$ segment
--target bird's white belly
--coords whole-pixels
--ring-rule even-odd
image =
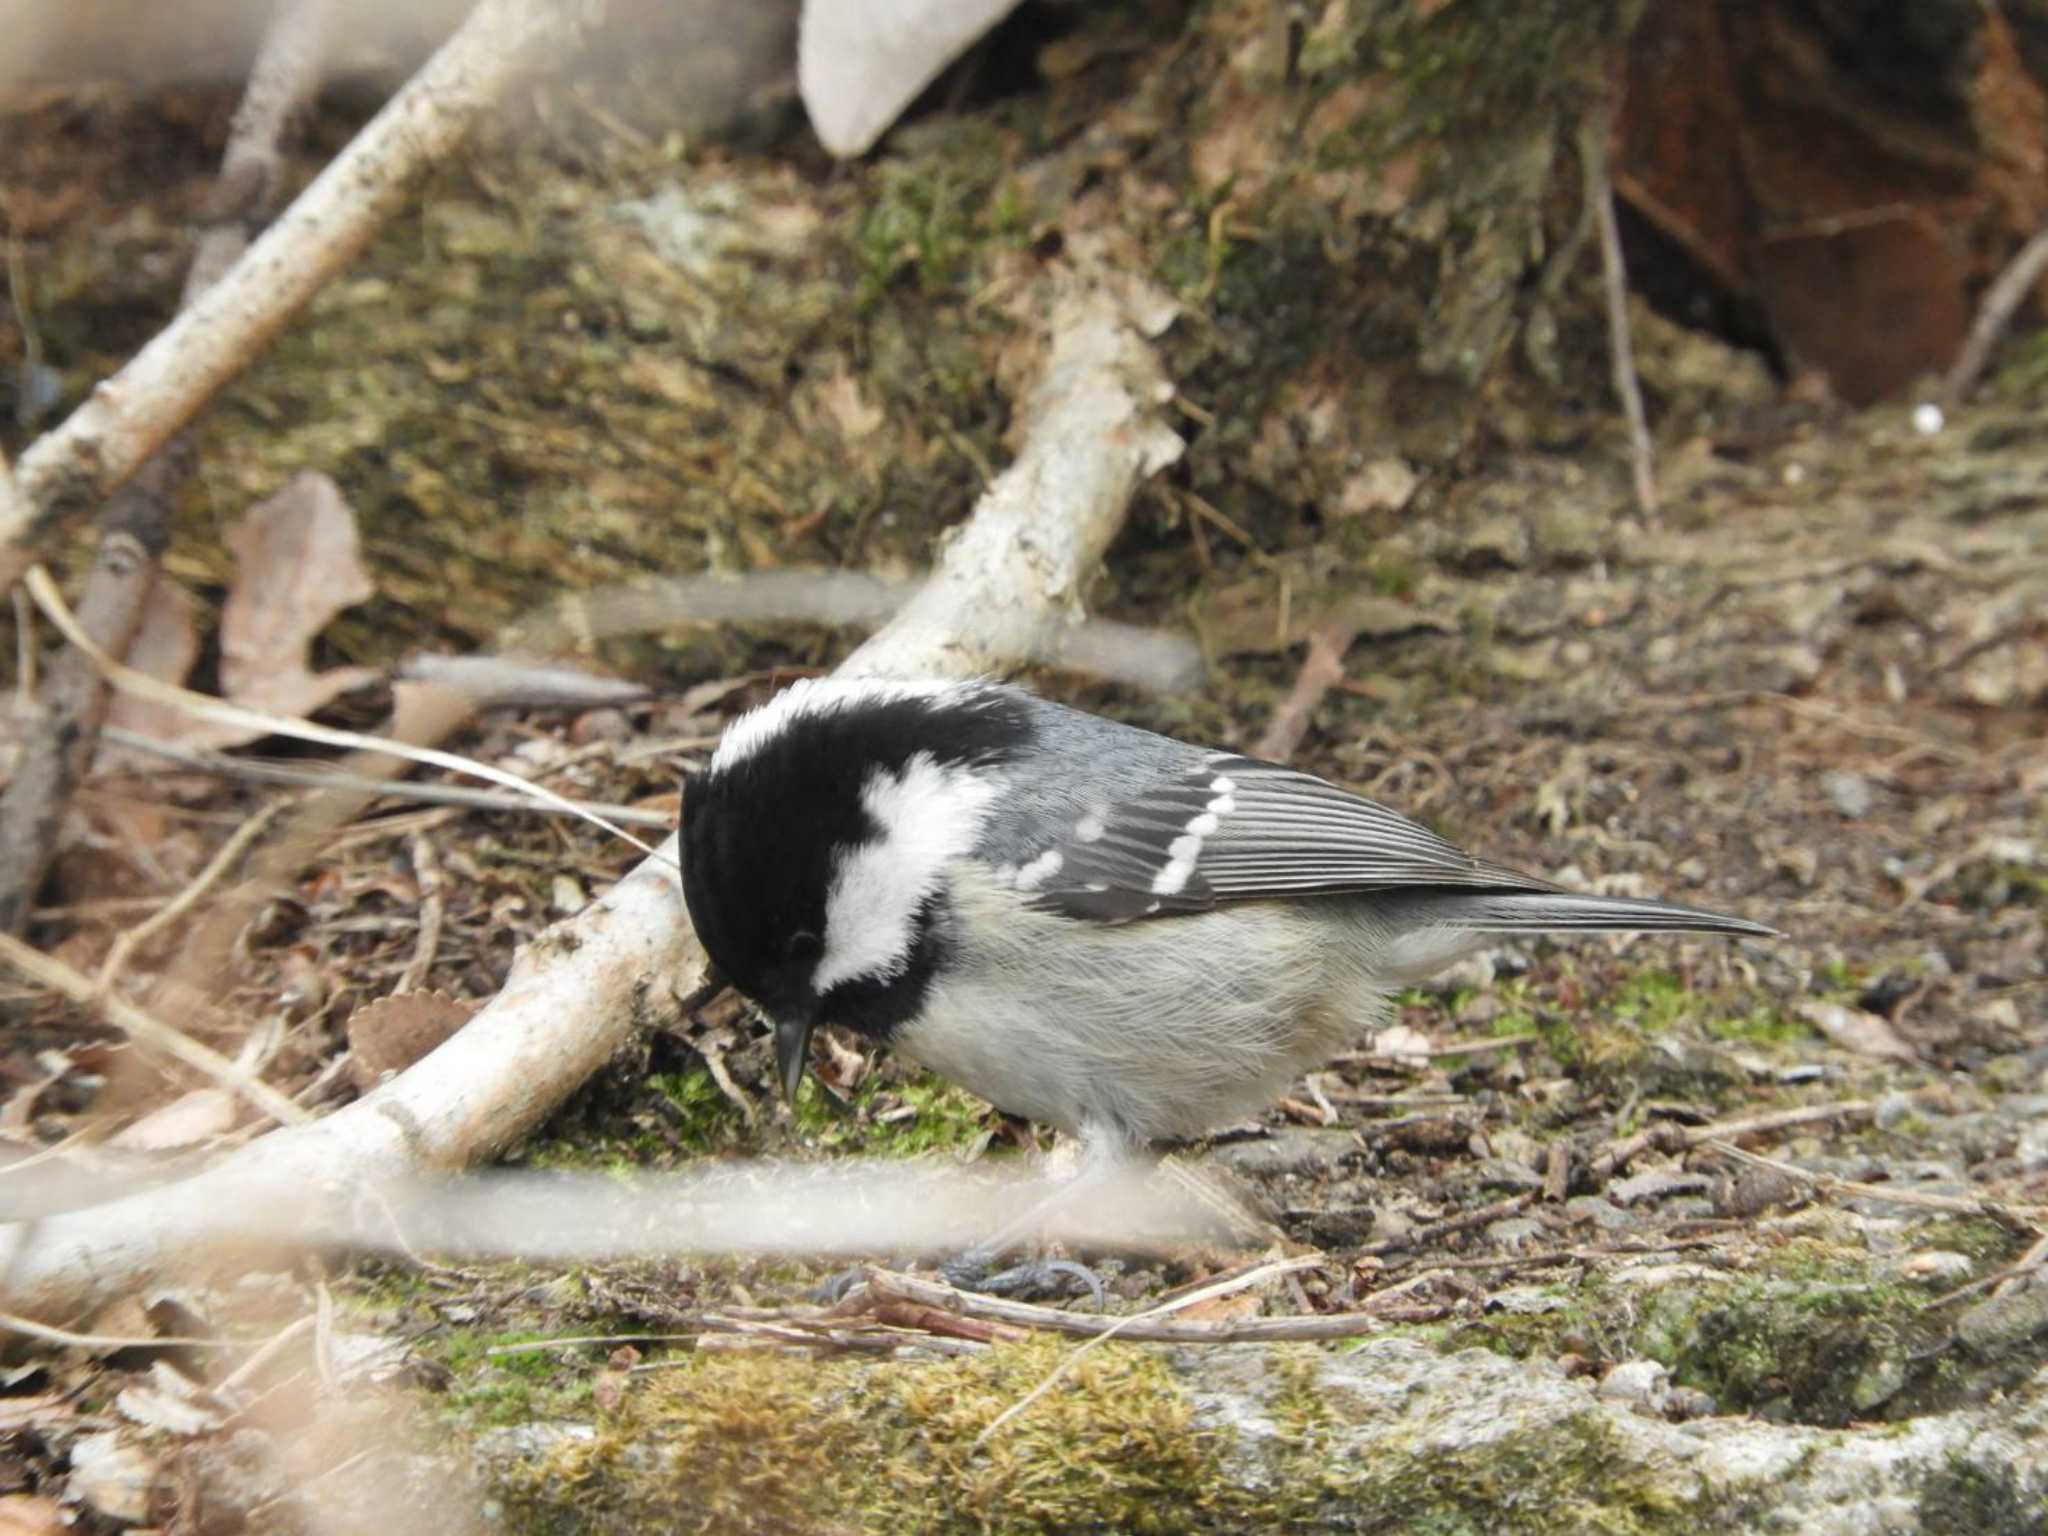
[[[1367,981],[1368,962],[1385,941],[1367,914],[1338,924],[1283,903],[1243,904],[1212,912],[1116,926],[1096,925],[1031,911],[1009,890],[978,880],[956,881],[950,896],[966,920],[955,925],[955,959],[934,983],[920,1015],[897,1032],[891,1043],[918,1061],[1006,1109],[1085,1136],[1113,1133],[1133,1142],[1197,1135],[1267,1107],[1303,1071],[1319,1065],[1375,1021],[1385,994]]]

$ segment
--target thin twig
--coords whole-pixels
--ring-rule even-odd
[[[52,956],[44,955],[10,935],[0,934],[0,959],[74,1002],[101,1011],[131,1038],[193,1068],[272,1119],[286,1125],[304,1124],[311,1118],[308,1113],[228,1057],[164,1023],[126,999],[103,991],[90,979]]]
[[[2040,1207],[2011,1206],[1985,1196],[1961,1197],[1857,1181],[1805,1169],[1791,1163],[1751,1152],[1719,1139],[1710,1139],[1700,1143],[1708,1149],[1752,1165],[1766,1168],[1830,1193],[1851,1195],[1952,1214],[1987,1217],[2012,1231],[2033,1231],[2048,1212]]]
[[[1293,1341],[1355,1337],[1383,1326],[1387,1318],[1354,1313],[1295,1317],[1238,1319],[1211,1323],[1168,1322],[1131,1316],[1120,1318],[1072,1312],[958,1290],[943,1283],[889,1271],[871,1270],[866,1277],[872,1296],[915,1302],[959,1314],[1035,1330],[1087,1337],[1113,1331],[1126,1341],[1186,1344]]]
[[[1943,382],[1945,402],[1952,408],[1961,404],[1975,387],[1996,345],[2023,301],[2048,267],[2048,228],[2030,238],[1986,291],[1964,346]]]
[[[262,1341],[251,1339],[166,1335],[151,1337],[77,1332],[6,1313],[0,1313],[0,1330],[60,1346],[102,1350],[137,1348],[187,1348],[226,1349],[237,1348]]]
[[[1309,637],[1308,650],[1289,694],[1276,711],[1254,750],[1254,755],[1272,761],[1286,763],[1298,749],[1310,725],[1313,713],[1333,686],[1344,677],[1344,657],[1360,632],[1359,624],[1340,616],[1317,628]]]
[[[411,840],[410,849],[419,891],[419,926],[414,952],[393,990],[400,994],[419,990],[436,958],[444,920],[445,904],[441,866],[431,838],[417,833]]]
[[[1605,151],[1609,125],[1606,112],[1593,112],[1584,119],[1579,136],[1585,197],[1594,208],[1599,236],[1614,385],[1624,411],[1630,437],[1635,494],[1638,508],[1645,516],[1654,515],[1658,507],[1654,449],[1634,361],[1627,306],[1627,280]]]
[[[234,865],[250,845],[259,839],[284,808],[285,802],[276,801],[260,808],[237,827],[205,867],[172,899],[141,922],[117,935],[99,969],[95,985],[107,990],[137,948],[182,918]]]
[[[525,795],[464,786],[377,778],[335,770],[303,769],[202,749],[188,748],[113,726],[103,731],[103,739],[228,778],[288,786],[371,794],[377,798],[518,814],[556,814],[552,808]],[[622,825],[665,827],[674,824],[675,814],[622,805],[578,800],[571,802],[590,814]]]
[[[1324,1262],[1319,1254],[1306,1257],[1275,1261],[1239,1275],[1228,1277],[1142,1312],[1110,1321],[1110,1325],[1073,1350],[1025,1396],[1010,1406],[978,1434],[970,1449],[978,1450],[1011,1421],[1020,1416],[1047,1393],[1077,1364],[1082,1356],[1118,1334],[1144,1322],[1155,1320],[1207,1301],[1241,1292],[1255,1285]]]
[[[1867,1118],[1874,1110],[1869,1101],[1845,1101],[1837,1103],[1774,1112],[1694,1127],[1681,1127],[1662,1121],[1641,1132],[1605,1143],[1590,1164],[1589,1173],[1595,1183],[1603,1183],[1646,1150],[1673,1152],[1693,1149],[1708,1143],[1761,1134],[1769,1134],[1834,1120]]]
[[[1358,1257],[1380,1256],[1414,1247],[1520,1213],[1537,1200],[1538,1191],[1529,1191],[1456,1216],[1423,1225],[1403,1234],[1365,1246],[1358,1250]]]
[[[487,780],[599,827],[650,856],[658,856],[653,848],[605,819],[582,810],[578,803],[508,771],[456,754],[379,737],[322,726],[302,718],[270,715],[160,681],[110,658],[89,638],[65,603],[46,570],[38,566],[27,573],[23,581],[46,618],[95,663],[103,677],[121,692],[175,708],[198,720],[397,758]]]

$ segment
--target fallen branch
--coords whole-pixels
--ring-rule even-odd
[[[1636,503],[1643,516],[1654,515],[1658,508],[1654,449],[1634,359],[1627,307],[1627,276],[1621,246],[1605,144],[1611,127],[1606,113],[1589,114],[1580,133],[1584,196],[1593,208],[1599,237],[1613,379],[1629,431]]]
[[[515,1144],[645,1024],[676,1017],[676,995],[695,986],[704,962],[681,903],[674,837],[581,914],[549,930],[520,954],[500,995],[451,1039],[390,1083],[322,1121],[260,1138],[186,1182],[0,1231],[0,1307],[34,1318],[69,1319],[171,1270],[202,1260],[245,1211],[346,1196],[369,1183],[462,1168]],[[960,675],[988,671],[1057,633],[1120,523],[1139,483],[1178,454],[1179,441],[1154,413],[1169,391],[1149,350],[1105,292],[1076,284],[1054,301],[1047,373],[1026,407],[1023,448],[948,548],[931,584],[847,663],[860,670]]]
[[[90,655],[70,645],[50,663],[33,730],[15,771],[0,796],[0,933],[21,936],[50,866],[75,786],[84,777],[96,749],[109,693]],[[77,613],[79,623],[102,653],[124,655],[139,625],[164,542],[162,528],[133,530],[116,525],[119,507],[111,507]]]
[[[564,0],[482,0],[464,23],[229,271],[55,429],[31,446],[17,465],[20,503],[11,510],[0,504],[0,586],[13,586],[55,536],[71,528],[169,441],[225,383],[238,374],[322,287],[357,255],[520,74],[575,49],[589,24],[591,8]]]
[[[1822,1192],[1876,1200],[1953,1215],[1986,1217],[2012,1232],[2029,1235],[2038,1234],[2040,1224],[2048,1214],[2038,1207],[2011,1206],[1984,1196],[1954,1196],[1847,1179],[1806,1169],[1788,1162],[1751,1152],[1717,1138],[1704,1143],[1710,1150],[1756,1167],[1764,1168],[1809,1185]]]
[[[1602,1184],[1645,1151],[1681,1152],[1717,1141],[1731,1141],[1739,1137],[1778,1132],[1831,1121],[1867,1118],[1874,1110],[1868,1101],[1846,1101],[1839,1103],[1781,1111],[1693,1127],[1682,1127],[1664,1121],[1636,1134],[1604,1144],[1591,1163],[1589,1173],[1595,1184]]]
[[[1340,616],[1315,630],[1309,637],[1308,651],[1291,691],[1274,715],[1253,751],[1256,757],[1283,763],[1289,761],[1307,733],[1314,712],[1332,687],[1344,678],[1344,657],[1361,630],[1357,622]]]
[[[1951,409],[1961,404],[1975,387],[1995,347],[2022,302],[2048,268],[2048,229],[2031,237],[1985,292],[1964,347],[1945,378],[1943,395]]]
[[[1368,1311],[1291,1317],[1260,1317],[1208,1322],[1179,1322],[1139,1315],[1121,1317],[1072,1312],[958,1290],[941,1282],[876,1268],[866,1273],[869,1299],[918,1304],[965,1317],[1040,1331],[1088,1338],[1111,1335],[1126,1341],[1189,1344],[1327,1340],[1358,1337],[1385,1328],[1389,1316]],[[1179,1299],[1182,1305],[1208,1297],[1206,1290]]]
[[[247,250],[247,221],[269,216],[278,180],[278,145],[287,122],[314,90],[329,0],[295,0],[282,8],[263,44],[234,120],[208,216],[213,225],[201,239],[188,272],[179,307],[187,309]],[[51,665],[36,730],[0,800],[0,931],[20,935],[53,856],[69,805],[96,752],[109,692],[90,655],[72,646]],[[132,479],[115,492],[100,515],[100,544],[78,607],[81,622],[102,653],[124,658],[145,612],[172,523],[172,505],[192,466],[189,445],[180,437],[154,454]]]

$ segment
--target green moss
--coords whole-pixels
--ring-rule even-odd
[[[2039,1490],[2027,1491],[2009,1466],[1970,1461],[1958,1456],[1928,1480],[1921,1492],[1918,1529],[1926,1536],[2035,1536],[2048,1526],[2048,1498]]]
[[[494,1349],[548,1339],[548,1332],[531,1330],[494,1331],[453,1327],[420,1338],[414,1349],[447,1372],[448,1389],[443,1401],[450,1415],[473,1430],[577,1418],[589,1410],[591,1380],[590,1361],[576,1350],[549,1349],[493,1354]]]
[[[1928,1297],[1914,1286],[1869,1282],[1867,1257],[1797,1242],[1775,1257],[1769,1271],[1724,1285],[1685,1291],[1665,1290],[1646,1298],[1632,1341],[1636,1351],[1667,1364],[1677,1382],[1709,1392],[1724,1410],[1756,1412],[1775,1419],[1837,1426],[1926,1403],[1926,1392],[1937,1387],[1932,1359],[1946,1332],[1941,1319],[1922,1316]]]
[[[1344,1502],[1345,1529],[1391,1536],[1645,1536],[1699,1532],[1707,1512],[1700,1500],[1674,1498],[1663,1481],[1639,1468],[1598,1415],[1586,1414],[1504,1436],[1482,1450],[1456,1457],[1431,1454],[1406,1460],[1376,1455]]]
[[[898,279],[907,275],[925,296],[944,296],[968,282],[983,249],[990,241],[1016,242],[1028,231],[1026,203],[1012,187],[997,188],[1005,166],[1005,140],[991,124],[971,119],[949,123],[944,141],[927,141],[930,153],[889,157],[876,164],[852,244],[859,269],[853,298],[859,311],[871,310]]]
[[[1072,1349],[1071,1341],[1038,1340],[963,1359],[890,1363],[732,1355],[700,1355],[653,1379],[600,1421],[596,1439],[562,1446],[508,1481],[502,1492],[526,1519],[545,1516],[548,1529],[652,1529],[732,1535],[842,1531],[1045,1533],[1096,1530],[1167,1534],[1228,1529],[1216,1517],[1245,1498],[1222,1474],[1214,1439],[1193,1425],[1193,1407],[1156,1354],[1111,1346],[1090,1352],[1057,1387],[978,1451],[973,1439],[1042,1380]]]

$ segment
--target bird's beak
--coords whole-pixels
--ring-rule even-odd
[[[779,1017],[774,1028],[778,1074],[786,1102],[793,1106],[809,1059],[810,1041],[817,1023],[816,1010],[806,1009],[801,1014]]]

